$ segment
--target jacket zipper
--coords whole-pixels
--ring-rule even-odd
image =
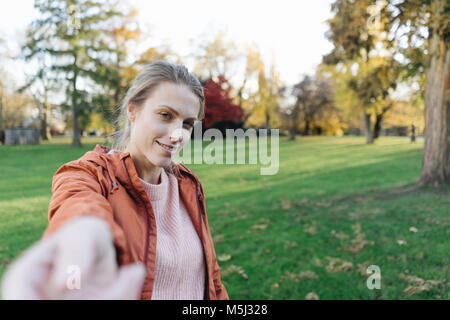
[[[202,213],[201,206],[201,194],[198,188],[198,185],[196,181],[197,200],[199,215],[200,231],[204,257],[204,260],[206,268],[206,281],[205,288],[206,292],[205,299],[209,300],[209,276],[208,269],[209,271],[206,255],[205,245],[204,241],[203,232]]]
[[[136,189],[133,184],[127,168],[125,164],[124,159],[122,159],[123,165],[125,169],[131,185],[143,204],[145,209],[146,215],[146,219],[147,225],[146,232],[145,259],[144,263],[146,272],[147,272],[148,257],[149,251],[149,246],[150,226],[150,219],[148,211],[146,204],[144,200]],[[141,289],[140,301],[142,299],[143,293],[145,286],[145,280],[144,282]]]

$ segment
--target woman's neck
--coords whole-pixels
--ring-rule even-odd
[[[143,180],[151,184],[159,184],[161,181],[161,175],[163,168],[155,166],[148,161],[146,157],[133,150],[127,148],[124,152],[130,152],[130,155],[135,165],[138,176]]]

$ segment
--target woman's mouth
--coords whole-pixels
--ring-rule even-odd
[[[173,154],[175,150],[175,147],[174,147],[160,143],[161,142],[156,141],[161,148],[163,150],[169,154]]]

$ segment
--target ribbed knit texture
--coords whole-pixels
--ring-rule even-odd
[[[157,248],[155,278],[152,299],[157,300],[196,300],[203,299],[204,294],[205,270],[202,245],[188,212],[182,200],[179,196],[178,182],[175,176],[162,170],[160,184],[154,185],[140,179],[149,198],[156,218],[157,230]]]

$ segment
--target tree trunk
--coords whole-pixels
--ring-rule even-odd
[[[425,96],[425,143],[421,174],[417,182],[420,185],[427,185],[438,186],[449,183],[450,177],[450,67],[450,45],[440,36],[438,22],[444,15],[445,0],[432,1],[432,16],[431,21],[435,21],[432,27],[429,39],[429,58],[426,73]]]
[[[48,126],[48,122],[50,111],[49,103],[46,101],[44,101],[43,109],[43,113],[41,117],[41,130],[40,135],[41,133],[41,139],[46,141],[50,140],[51,137],[50,132],[50,127]]]
[[[265,125],[267,130],[270,130],[270,114],[268,108],[267,110],[267,106],[265,112],[266,119],[266,123]]]
[[[381,124],[383,116],[384,115],[378,114],[376,116],[376,120],[374,125],[373,136],[373,140],[377,139],[379,137],[381,129]]]
[[[310,122],[306,117],[305,122],[304,136],[305,135],[311,135]]]
[[[366,113],[366,111],[363,111],[364,125],[364,129],[366,140],[366,144],[371,144],[375,141],[373,139],[374,137],[373,133],[372,135],[371,124],[371,118],[370,120],[371,115],[370,113]]]
[[[296,128],[297,122],[294,116],[292,119],[291,117],[291,124],[289,130],[289,140],[293,141],[294,140],[296,139]]]
[[[381,113],[377,114],[376,115],[376,121],[374,127],[373,136],[373,140],[377,139],[380,135],[381,130],[382,126],[382,123],[385,113],[392,108],[393,104],[388,104],[387,106],[382,109]]]
[[[75,74],[72,81],[73,82],[72,103],[73,124],[73,132],[72,147],[81,147],[81,143],[80,132],[78,124],[78,116],[77,103],[76,99],[77,95],[76,87],[77,75]]]

